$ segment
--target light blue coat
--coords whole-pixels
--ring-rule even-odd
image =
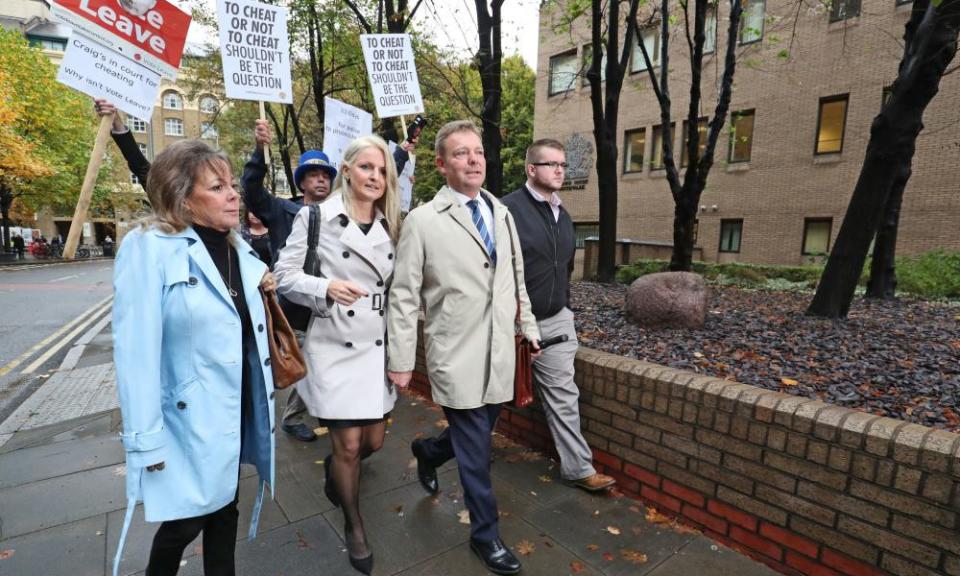
[[[238,254],[244,293],[256,340],[257,358],[250,358],[252,411],[245,426],[241,425],[241,398],[243,350],[240,318],[217,268],[192,226],[179,233],[168,234],[155,228],[134,230],[125,236],[115,265],[113,319],[114,357],[123,423],[121,437],[126,453],[127,514],[114,566],[116,575],[126,533],[137,501],[143,500],[146,521],[155,522],[206,515],[229,504],[237,494],[239,462],[255,464],[261,480],[249,536],[254,537],[266,482],[274,486],[274,436],[273,383],[263,305],[258,288],[266,267],[235,231],[230,239]],[[146,472],[144,467],[164,461],[166,467],[162,471]],[[241,455],[241,432],[247,430]]]

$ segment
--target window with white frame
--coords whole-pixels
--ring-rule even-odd
[[[214,140],[218,138],[218,133],[213,123],[209,122],[202,122],[201,125],[200,137],[204,139],[209,139]]]
[[[168,91],[163,94],[162,102],[163,108],[177,110],[183,109],[183,101],[181,96],[176,91]]]
[[[740,44],[748,44],[762,40],[764,31],[765,9],[765,0],[747,0],[744,6],[741,23],[740,34]]]
[[[219,104],[215,97],[210,96],[204,96],[200,98],[199,107],[201,112],[208,113],[214,113],[218,112]]]
[[[165,135],[172,136],[184,136],[183,120],[176,118],[166,118],[164,121],[164,129]]]
[[[582,85],[589,85],[589,79],[586,77],[591,68],[593,63],[593,55],[592,44],[583,45],[582,60]],[[601,83],[606,81],[607,54],[604,51],[600,65],[600,69]]]
[[[717,25],[717,14],[715,8],[708,8],[705,19],[705,40],[703,48],[704,54],[709,54],[716,51]]]
[[[659,42],[659,31],[654,28],[649,28],[639,32],[645,48],[652,64],[655,65],[659,64],[660,51]],[[647,67],[638,41],[633,46],[630,65],[630,72],[633,73],[646,70]]]
[[[551,96],[572,90],[574,88],[578,71],[577,54],[575,49],[568,52],[551,57],[549,63],[549,95]]]
[[[138,147],[142,155],[146,158],[148,158],[148,148],[147,144],[141,143],[138,142]]]
[[[146,122],[140,119],[128,116],[127,121],[127,125],[130,130],[135,133],[146,133]]]

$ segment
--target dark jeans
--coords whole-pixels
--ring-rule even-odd
[[[220,509],[204,516],[162,522],[154,537],[145,576],[173,576],[177,574],[185,547],[202,532],[204,576],[235,576],[234,556],[238,526],[238,494],[232,502]]]

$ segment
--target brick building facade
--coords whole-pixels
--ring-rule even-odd
[[[700,205],[696,243],[707,261],[737,261],[794,265],[821,260],[834,241],[861,168],[872,121],[879,111],[886,90],[894,81],[902,51],[902,35],[912,4],[896,0],[839,0],[832,4],[798,4],[781,0],[759,0],[746,5],[744,24],[738,38],[738,62],[730,111],[734,116],[718,141],[712,169]],[[902,208],[898,253],[904,255],[960,246],[960,74],[947,75],[938,94],[927,110]],[[625,79],[620,106],[618,179],[619,183],[618,237],[655,242],[672,242],[673,204],[664,170],[659,167],[660,110],[637,49]],[[534,137],[586,141],[593,147],[591,102],[584,70],[589,64],[589,18],[578,18],[568,30],[562,26],[563,3],[545,5],[541,12]],[[681,17],[671,31],[670,57],[674,155],[680,159],[689,90],[689,61]],[[704,57],[703,118],[712,116],[723,66],[722,55],[726,45],[728,4],[719,3],[714,52]],[[565,192],[564,201],[583,235],[594,230],[598,219],[597,176],[590,168],[583,189]],[[660,53],[658,28],[643,32],[647,48]]]

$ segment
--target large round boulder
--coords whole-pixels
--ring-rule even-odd
[[[708,289],[704,280],[700,275],[687,272],[664,272],[640,276],[627,288],[624,310],[628,317],[642,327],[699,329],[704,327],[709,296]]]

